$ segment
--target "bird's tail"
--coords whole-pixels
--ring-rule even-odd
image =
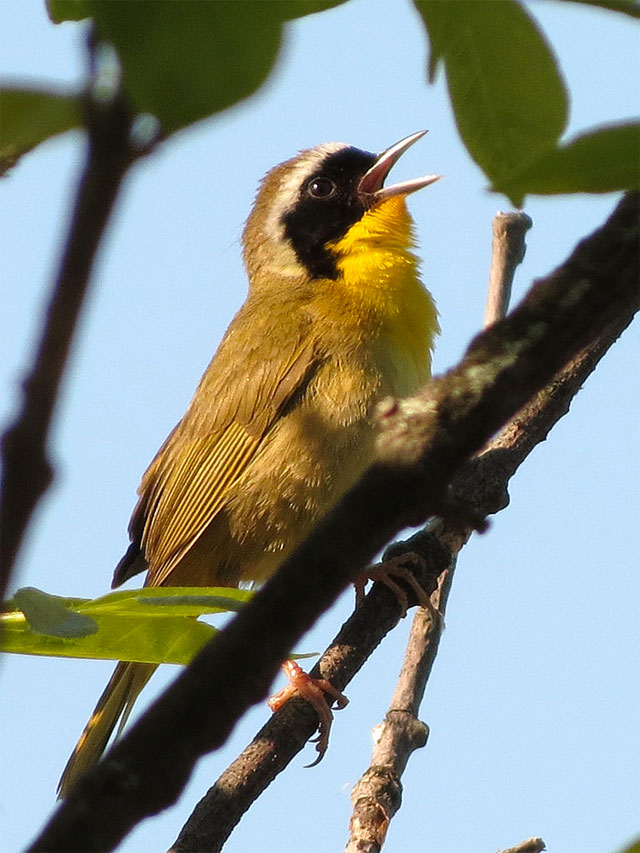
[[[58,786],[58,798],[64,799],[81,776],[100,759],[116,726],[120,720],[118,735],[124,725],[136,699],[156,668],[154,664],[119,662],[96,706],[65,767]]]

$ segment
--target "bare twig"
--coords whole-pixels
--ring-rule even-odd
[[[85,100],[89,138],[87,157],[76,197],[71,226],[50,300],[43,329],[33,365],[23,384],[24,393],[22,409],[2,438],[3,472],[0,499],[0,557],[1,577],[0,600],[4,599],[9,576],[35,506],[50,484],[53,476],[53,467],[47,456],[48,433],[71,344],[86,294],[95,257],[124,176],[134,157],[129,141],[130,115],[119,96],[100,104],[88,94]]]
[[[493,235],[492,248],[492,256],[487,299],[485,310],[484,323],[485,328],[506,316],[510,300],[512,283],[516,267],[523,261],[525,250],[525,234],[532,224],[530,217],[522,211],[506,213],[497,213],[492,222]]]
[[[630,319],[620,317],[588,348],[577,355],[486,447],[477,457],[469,462],[455,478],[451,490],[456,502],[464,501],[475,515],[490,514],[508,505],[507,485],[511,477],[536,445],[545,439],[553,425],[568,412],[570,403],[603,356],[624,330]],[[440,633],[432,629],[427,615],[419,610],[415,616],[397,689],[384,722],[378,729],[370,766],[352,792],[354,808],[350,829],[351,838],[345,853],[377,853],[384,841],[378,830],[383,813],[386,821],[385,831],[401,801],[400,767],[404,768],[409,755],[402,729],[395,726],[396,710],[407,716],[416,715],[404,724],[413,726],[418,723],[417,714],[426,682],[411,676],[421,665],[429,673],[437,652]],[[402,543],[403,550],[409,552],[418,548],[419,540],[434,533],[441,544],[446,546],[451,556],[432,601],[444,619],[447,598],[456,565],[457,554],[473,531],[471,527],[458,526],[445,521],[417,534],[408,543]],[[398,789],[397,807],[389,811],[386,784]],[[523,844],[544,843],[539,839],[531,839]],[[372,787],[369,780],[375,775],[376,786]],[[386,740],[384,752],[378,745]]]
[[[110,850],[137,821],[175,801],[199,756],[223,743],[238,717],[253,703],[264,699],[281,661],[322,611],[326,610],[376,552],[402,528],[444,511],[446,487],[456,469],[474,453],[576,353],[596,337],[616,318],[629,316],[637,305],[638,195],[627,196],[603,227],[581,243],[564,265],[536,285],[515,312],[476,339],[460,365],[445,376],[437,378],[416,397],[387,406],[380,420],[379,459],[250,602],[205,648],[97,766],[81,780],[30,849],[43,851]]]
[[[390,821],[401,805],[402,787],[400,780],[411,754],[426,744],[429,728],[417,718],[418,707],[414,697],[422,694],[435,653],[428,664],[421,648],[436,648],[440,627],[425,608],[420,608],[414,617],[403,665],[390,706],[383,722],[374,729],[374,745],[370,765],[354,787],[351,796],[353,810],[350,822],[350,837],[344,853],[377,853],[383,846]],[[433,604],[442,607],[441,596],[435,594]],[[445,571],[443,581],[448,577]]]
[[[344,853],[377,853],[382,849],[390,821],[400,807],[402,790],[401,778],[412,751],[425,745],[427,728],[417,717],[437,651],[458,551],[466,539],[461,539],[451,551],[450,563],[440,577],[440,583],[431,600],[440,615],[440,623],[436,624],[429,613],[421,608],[415,614],[396,688],[384,720],[374,731],[374,744],[369,766],[354,787],[351,796],[353,810],[349,826],[350,837]],[[505,316],[508,310],[513,279],[516,267],[523,260],[526,248],[524,237],[533,222],[525,213],[498,213],[493,221],[492,259],[484,327],[490,326]]]
[[[498,852],[501,853],[542,853],[542,851],[546,850],[546,846],[542,838],[537,837],[533,837],[528,839],[513,847]]]
[[[440,572],[438,585],[431,597],[432,604],[441,617],[435,621],[427,609],[419,608],[414,617],[401,670],[389,708],[382,723],[374,729],[374,743],[370,764],[352,790],[351,798],[353,809],[349,827],[350,836],[344,853],[378,853],[382,848],[391,819],[400,808],[402,797],[401,778],[411,754],[426,744],[428,735],[428,726],[418,719],[419,708],[437,653],[458,552],[472,531],[455,525],[448,533],[454,533],[455,541],[448,535],[442,522],[434,520],[422,533],[423,537],[433,537],[448,555],[446,567]],[[402,543],[403,550],[411,547],[409,543]]]

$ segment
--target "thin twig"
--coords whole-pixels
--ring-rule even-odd
[[[419,709],[436,656],[445,615],[447,599],[455,569],[458,549],[452,549],[450,563],[440,577],[440,582],[431,602],[440,615],[440,623],[435,623],[428,611],[421,608],[415,614],[396,688],[383,722],[376,727],[372,754],[369,766],[354,787],[351,796],[353,810],[349,825],[350,836],[344,853],[378,853],[383,847],[390,821],[401,806],[402,790],[401,778],[412,751],[426,744],[426,725],[418,719]],[[507,315],[512,284],[516,266],[523,260],[526,248],[524,236],[533,223],[525,213],[498,213],[493,221],[492,262],[484,323],[485,329]]]
[[[419,706],[437,653],[456,557],[454,551],[449,551],[450,557],[448,565],[440,575],[440,583],[431,597],[432,604],[441,616],[436,621],[426,608],[419,608],[414,617],[402,667],[389,708],[382,723],[374,729],[374,744],[369,765],[352,790],[351,799],[353,810],[349,825],[350,836],[344,853],[377,853],[382,849],[390,822],[400,807],[402,799],[401,778],[412,753],[427,744],[428,726],[418,719]]]
[[[32,368],[23,383],[23,407],[2,438],[3,471],[0,498],[0,600],[4,600],[9,576],[34,509],[53,479],[53,466],[47,456],[48,434],[71,345],[88,288],[95,258],[123,179],[135,156],[129,142],[130,115],[121,98],[115,97],[107,103],[97,101],[89,94],[85,97],[88,137],[87,159],[79,182],[70,229],[46,313],[46,317]]]
[[[206,850],[214,853],[220,849],[246,809],[305,746],[316,729],[318,722],[316,713],[306,701],[295,697],[268,720],[247,747],[225,771],[196,807],[171,849],[171,853]],[[376,583],[360,607],[349,618],[311,672],[311,677],[326,678],[338,689],[344,689],[389,631],[396,627],[403,614],[399,600],[383,585]],[[427,543],[421,553],[430,569],[419,579],[427,591],[435,589],[436,579],[449,556],[442,548],[438,553]],[[406,589],[412,605],[411,590]]]
[[[545,440],[553,425],[568,412],[571,402],[601,359],[626,328],[630,319],[620,317],[591,346],[580,353],[472,460],[456,476],[451,489],[456,504],[464,501],[471,514],[482,515],[496,512],[508,506],[508,482],[537,444]],[[409,756],[401,730],[394,729],[395,709],[400,709],[405,716],[415,715],[414,721],[407,721],[403,725],[415,725],[422,696],[422,683],[411,675],[422,666],[429,673],[437,651],[440,633],[432,628],[425,611],[417,611],[409,639],[406,657],[389,713],[378,731],[370,766],[352,791],[354,809],[350,828],[352,837],[345,853],[377,853],[384,841],[378,830],[383,814],[386,821],[385,831],[397,808],[390,811],[385,805],[388,801],[387,786],[398,788],[398,808],[402,789],[397,768],[403,767]],[[441,576],[437,591],[430,597],[444,620],[447,599],[459,552],[473,531],[471,527],[463,527],[444,521],[416,534],[396,554],[421,549],[421,539],[434,533],[440,543],[449,549],[450,562]],[[383,752],[377,745],[383,738],[392,743]],[[544,844],[541,839],[531,839],[523,844]],[[373,774],[376,785],[371,787],[370,780]],[[404,694],[402,685],[409,689],[409,695]]]
[[[578,352],[596,338],[617,317],[629,317],[637,305],[638,195],[626,196],[603,227],[582,242],[563,266],[535,285],[521,305],[506,319],[476,338],[459,367],[436,379],[416,397],[386,407],[380,419],[379,458],[244,609],[216,636],[94,769],[82,778],[30,849],[34,851],[101,851],[111,849],[137,821],[176,801],[199,756],[223,744],[239,716],[252,704],[265,699],[281,661],[318,616],[327,609],[377,551],[401,529],[444,513],[446,488],[456,469],[468,459]]]
[[[428,728],[418,717],[413,697],[423,692],[426,679],[425,656],[414,653],[424,644],[432,648],[436,645],[440,627],[425,608],[420,608],[414,617],[401,673],[388,711],[383,722],[374,729],[374,743],[370,765],[353,788],[351,798],[353,810],[349,826],[350,837],[344,853],[377,853],[383,846],[391,819],[400,808],[402,797],[401,778],[411,753],[427,744]]]
[[[512,284],[516,268],[523,260],[526,248],[525,236],[532,223],[530,217],[522,211],[496,214],[492,223],[493,236],[492,245],[492,256],[484,321],[485,328],[506,316],[510,300]]]

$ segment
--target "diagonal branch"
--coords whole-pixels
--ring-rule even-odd
[[[571,401],[600,360],[630,322],[633,315],[629,312],[610,325],[589,349],[580,353],[520,412],[478,456],[466,463],[454,479],[451,490],[459,506],[463,499],[470,515],[479,518],[498,512],[507,506],[507,485],[511,477],[539,442],[543,441],[554,424],[568,412]],[[206,850],[219,851],[232,831],[249,807],[306,744],[316,728],[317,718],[307,703],[296,699],[272,716],[243,751],[222,774],[196,807],[171,848],[172,853]],[[311,672],[312,677],[325,677],[342,691],[386,635],[395,627],[402,615],[397,599],[384,587],[378,584],[345,624]],[[437,590],[431,599],[443,615],[458,553],[474,530],[472,526],[449,521],[430,525],[404,542],[395,543],[387,551],[395,560],[404,554],[417,554],[424,558],[427,568],[419,583],[429,592]],[[424,655],[410,661],[413,672],[412,694],[396,701],[396,696],[390,706],[397,708],[400,701],[416,715],[438,646],[440,632],[432,634],[427,620],[422,616],[412,635],[427,633]],[[396,772],[396,778],[383,779],[381,774],[367,774],[365,797],[373,797],[372,775],[376,782],[375,799],[390,818],[394,812],[388,807],[394,789],[400,792],[400,774]],[[381,816],[377,803],[361,803],[375,823]],[[420,726],[408,726],[414,736],[405,742],[414,749],[419,746]],[[364,791],[360,789],[351,796],[355,804]],[[381,766],[377,756],[370,764]]]
[[[23,383],[23,407],[2,438],[3,473],[0,497],[0,557],[1,576],[0,600],[4,600],[9,576],[34,509],[53,479],[53,466],[47,456],[48,434],[71,345],[88,288],[94,261],[123,179],[134,158],[129,139],[131,116],[119,96],[107,102],[99,102],[88,93],[85,100],[88,135],[87,159],[80,179],[69,232],[47,310],[45,320],[33,365]]]
[[[333,602],[377,551],[405,526],[423,523],[429,516],[445,513],[447,485],[456,470],[473,454],[572,358],[619,316],[628,315],[637,305],[638,227],[638,193],[625,196],[605,225],[582,242],[563,266],[536,284],[512,315],[476,338],[458,367],[434,381],[415,398],[389,403],[381,413],[377,460],[247,606],[202,651],[129,732],[76,787],[29,849],[42,851],[111,850],[136,822],[175,801],[200,755],[222,744],[244,710],[265,697],[281,662],[301,636]]]

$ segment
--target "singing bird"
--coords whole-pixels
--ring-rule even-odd
[[[378,155],[341,143],[320,144],[273,168],[263,180],[243,234],[243,255],[249,282],[248,297],[229,326],[184,415],[155,456],[142,479],[129,528],[131,544],[114,572],[113,587],[146,570],[146,586],[233,586],[267,579],[373,460],[374,447],[373,411],[382,397],[410,395],[429,378],[433,340],[439,330],[434,301],[419,279],[413,224],[404,201],[408,195],[434,182],[439,176],[427,175],[386,187],[383,182],[400,156],[426,132],[410,135]],[[155,669],[155,665],[119,662],[64,771],[58,793],[63,798],[83,772],[100,758],[118,721],[126,718],[137,696]]]

